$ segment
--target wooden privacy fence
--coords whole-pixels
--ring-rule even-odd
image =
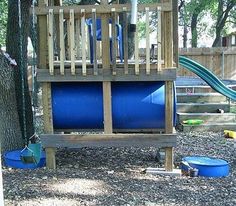
[[[201,64],[212,71],[218,77],[222,79],[236,79],[236,47],[219,47],[215,48],[181,48],[179,51],[179,55],[182,55],[188,57]],[[179,68],[177,71],[177,75],[180,76],[196,76],[195,74],[179,66]]]

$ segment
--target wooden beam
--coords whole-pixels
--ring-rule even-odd
[[[177,134],[136,134],[138,133],[133,134],[129,134],[99,134],[73,135],[69,134],[65,135],[53,134],[54,135],[46,134],[40,136],[42,143],[44,147],[66,147],[70,148],[91,147],[98,147],[105,146],[109,147],[116,146],[114,147],[144,146],[151,146],[164,147],[162,146],[169,147],[175,147],[177,142],[176,135]]]
[[[128,74],[124,74],[124,69],[122,68],[116,68],[116,75],[113,75],[111,69],[109,68],[105,69],[98,69],[98,74],[96,75],[93,74],[93,68],[88,68],[87,71],[87,75],[85,76],[82,75],[82,69],[76,69],[76,75],[71,75],[71,74],[70,70],[66,69],[65,70],[65,75],[61,75],[60,72],[59,68],[54,70],[54,74],[53,76],[49,75],[48,70],[44,70],[40,69],[38,72],[37,76],[37,80],[40,82],[81,82],[90,81],[88,82],[97,81],[99,82],[104,81],[174,81],[176,78],[176,70],[175,68],[165,69],[157,73],[156,71],[156,65],[154,65],[155,69],[151,69],[149,75],[146,74],[146,68],[144,67],[140,69],[140,71],[139,75],[135,75],[135,70],[134,68],[130,68]]]
[[[114,8],[115,8],[118,13],[122,12],[124,7],[126,7],[128,12],[132,11],[131,10],[131,4],[114,4],[110,5],[81,5],[78,7],[77,5],[69,6],[56,6],[40,8],[41,7],[35,7],[35,13],[38,15],[47,15],[49,9],[54,9],[55,14],[56,13],[59,13],[59,9],[63,9],[65,13],[69,14],[69,10],[72,9],[74,9],[75,13],[80,13],[81,8],[86,10],[86,13],[90,14],[92,13],[92,9],[95,8],[98,14],[106,14],[110,13],[111,9]],[[140,12],[144,12],[146,7],[150,7],[150,11],[156,11],[156,7],[160,7],[162,11],[172,11],[172,4],[167,2],[168,3],[157,3],[143,4],[139,4],[138,7],[138,11]]]

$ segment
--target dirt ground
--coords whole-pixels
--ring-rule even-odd
[[[194,178],[186,177],[177,177],[143,174],[142,172],[145,168],[161,166],[156,159],[156,148],[101,148],[97,149],[85,148],[78,150],[70,150],[62,149],[57,152],[57,170],[51,170],[44,168],[33,170],[23,170],[7,168],[3,168],[4,191],[5,205],[8,206],[62,206],[99,205],[103,206],[122,205],[130,206],[135,205],[160,206],[158,205],[174,206],[201,206],[210,205],[215,206],[219,205],[224,206],[236,206],[236,151],[233,140],[224,138],[222,133],[202,132],[204,133],[179,133],[178,138],[178,144],[175,153],[175,163],[177,167],[182,157],[190,155],[206,155],[224,159],[228,161],[230,165],[230,176],[223,178],[210,178],[198,177]]]

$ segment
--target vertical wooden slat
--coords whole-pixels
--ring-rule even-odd
[[[48,21],[48,49],[49,71],[50,75],[53,75],[54,73],[54,56],[53,39],[53,9],[51,9],[49,10]]]
[[[113,8],[111,9],[112,15],[112,72],[114,76],[116,73],[116,59],[117,53],[116,55],[117,51],[117,31],[116,27],[117,21],[117,15],[115,11],[115,8]]]
[[[135,50],[134,54],[135,58],[135,74],[138,75],[139,73],[139,46],[138,31],[137,31],[138,29],[138,27],[136,31],[135,34],[135,38],[134,36],[135,40]]]
[[[165,24],[164,31],[164,49],[165,47],[164,54],[164,63],[166,68],[174,66],[173,65],[173,38],[172,21],[172,12],[171,12],[167,11],[169,12],[164,12],[164,26]]]
[[[103,99],[104,119],[104,132],[107,133],[112,133],[113,129],[112,128],[112,116],[111,97],[111,82],[106,81],[104,82],[103,83]],[[109,15],[105,14],[102,14],[101,16],[102,30],[102,61],[103,69],[107,69],[110,68],[110,41],[108,41],[109,37],[109,27],[107,26],[109,23]]]
[[[60,72],[63,76],[64,74],[64,69],[65,53],[65,48],[64,33],[64,18],[63,9],[60,9],[59,12],[59,25],[60,41]]]
[[[74,17],[74,10],[72,9],[70,9],[70,17],[69,21],[70,33],[70,48],[71,64],[71,74],[74,75],[75,75],[75,34],[74,36],[75,32],[74,24],[75,26]]]
[[[145,8],[146,14],[146,74],[150,74],[150,31],[149,26],[150,28],[149,21],[149,7],[147,7]]]
[[[128,74],[128,25],[127,12],[127,8],[125,7],[123,7],[123,33],[124,49],[124,68],[125,74]]]
[[[96,33],[97,29],[97,25],[96,20],[97,22],[96,13],[96,9],[92,9],[92,24],[93,40],[93,61],[94,71],[94,75],[97,75],[98,74],[97,59],[97,37]]]
[[[67,56],[66,54],[68,60],[71,60],[71,51],[70,53],[71,49],[71,40],[70,29],[70,25],[69,27],[70,23],[70,19],[68,19],[66,20],[66,24],[67,28],[66,26],[67,30],[67,43],[66,52]]]
[[[81,36],[82,52],[82,74],[85,75],[86,75],[86,41],[85,26],[86,26],[85,23],[85,10],[83,9],[81,9]]]
[[[76,59],[79,59],[81,56],[80,40],[80,23],[79,19],[75,19],[75,41],[76,53],[75,51],[76,55]]]
[[[157,31],[158,29],[157,36],[157,71],[161,71],[161,60],[162,58],[161,59],[162,50],[161,52],[162,46],[162,38],[161,36],[162,32],[161,27],[162,29],[161,23],[162,19],[161,21],[161,8],[159,7],[157,8],[158,18],[158,27]]]

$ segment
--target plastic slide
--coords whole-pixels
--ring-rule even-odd
[[[200,64],[186,57],[182,56],[180,56],[179,59],[179,64],[190,71],[193,72],[201,78],[212,88],[216,91],[229,98],[233,100],[236,100],[236,91],[233,90],[229,88],[220,80],[209,70]]]

